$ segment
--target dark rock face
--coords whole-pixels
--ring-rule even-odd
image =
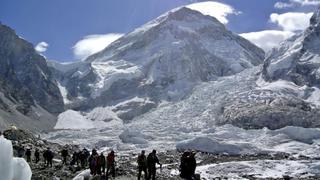
[[[64,110],[62,97],[54,79],[53,78],[47,66],[45,58],[35,52],[33,45],[18,37],[12,29],[4,25],[0,25],[0,91],[9,99],[17,104],[19,104],[17,110],[26,115],[31,110],[31,106],[39,105],[49,112],[52,113],[58,113]]]
[[[48,61],[48,67],[54,78],[58,83],[66,89],[65,101],[69,101],[73,103],[65,102],[65,109],[85,109],[84,106],[87,107],[88,105],[87,101],[83,101],[83,99],[89,98],[90,94],[91,84],[96,81],[97,78],[90,64],[82,61],[77,62],[68,64],[61,64],[58,62],[52,61]]]
[[[63,111],[64,107],[63,100],[56,82],[48,68],[47,63],[44,57],[35,52],[33,45],[16,35],[12,29],[4,25],[0,24],[0,129],[5,128],[13,124],[19,127],[26,128],[33,131],[47,130],[53,128],[56,121],[55,115]]]

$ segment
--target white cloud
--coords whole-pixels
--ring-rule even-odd
[[[268,30],[267,30],[264,31],[254,32],[240,34],[240,36],[241,36],[247,39],[256,45],[261,48],[266,52],[279,45],[279,43],[285,40],[294,35],[294,33],[289,31]]]
[[[274,7],[278,9],[282,9],[295,7],[304,6],[315,6],[320,5],[320,1],[318,0],[289,0],[289,2],[280,2],[280,1],[275,3]]]
[[[109,34],[99,34],[86,36],[81,40],[76,43],[73,48],[73,52],[75,57],[78,59],[84,59],[89,56],[102,50],[108,46],[110,44],[115,41],[122,36],[124,35],[122,34],[115,33],[111,33]]]
[[[49,45],[49,44],[45,42],[41,42],[39,43],[35,46],[35,50],[39,53],[43,53],[43,52],[47,51],[47,49]]]
[[[225,4],[217,2],[207,1],[209,2],[203,2],[191,4],[187,6],[188,8],[201,12],[202,14],[212,16],[216,18],[221,22],[224,24],[227,24],[228,22],[227,16],[230,14],[238,14],[241,12],[236,11],[232,6]]]
[[[314,5],[319,5],[320,3],[320,1],[318,0],[289,0],[292,2],[297,3],[303,6]]]
[[[278,2],[277,1],[274,5],[274,7],[278,9],[282,9],[294,7],[294,4],[292,3]]]
[[[303,13],[293,12],[290,12],[282,14],[272,13],[270,16],[270,20],[271,22],[276,24],[284,30],[287,31],[294,31],[305,30],[309,25],[309,21],[313,13]]]
[[[266,51],[268,51],[274,47],[278,46],[280,42],[281,42],[287,39],[295,34],[295,32],[299,31],[304,30],[309,26],[309,22],[312,15],[312,13],[287,12],[282,14],[272,13],[269,20],[272,23],[276,24],[282,30],[267,30],[255,32],[252,32],[240,34],[242,36]]]

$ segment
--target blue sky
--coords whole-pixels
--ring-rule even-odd
[[[0,21],[5,24],[16,30],[17,34],[31,42],[36,46],[39,42],[38,50],[49,59],[61,61],[71,61],[83,58],[97,49],[90,49],[91,44],[103,46],[105,42],[110,41],[110,42],[123,34],[127,33],[140,26],[152,19],[173,8],[201,1],[191,0],[50,0],[0,0]],[[246,33],[242,35],[258,45],[266,39],[273,39],[275,40],[288,37],[306,26],[302,21],[306,21],[319,3],[319,1],[309,0],[219,0],[218,2],[231,8],[233,11],[222,15],[229,21],[226,25],[229,29],[239,34]],[[213,5],[209,10],[216,11],[220,11]],[[91,43],[85,42],[80,40],[92,40]],[[79,49],[73,48],[78,44]],[[270,46],[275,45],[272,41]],[[271,48],[269,47],[262,47],[265,49]],[[102,39],[100,35],[104,35]]]

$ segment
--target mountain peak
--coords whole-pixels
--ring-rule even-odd
[[[147,22],[147,26],[153,25],[166,24],[171,23],[175,23],[175,25],[179,25],[180,24],[176,22],[193,23],[197,24],[198,25],[194,27],[198,27],[199,23],[202,23],[203,25],[214,24],[218,27],[223,28],[225,28],[224,25],[215,18],[211,16],[205,15],[200,12],[196,10],[191,9],[187,7],[183,6],[184,7],[179,7],[167,12],[154,20],[148,23]]]
[[[310,26],[318,26],[320,23],[320,7],[318,7],[318,8],[314,13],[310,20]]]
[[[194,10],[188,7],[182,6],[184,7],[181,7],[174,9],[170,11],[166,14],[165,15],[172,19],[179,20],[195,20],[199,18],[199,17],[209,19],[214,21],[219,22],[217,19],[211,16],[205,15],[200,12],[196,10]]]

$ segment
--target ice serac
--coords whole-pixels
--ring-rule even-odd
[[[55,80],[48,68],[45,58],[37,53],[34,49],[33,45],[15,34],[14,30],[4,25],[0,24],[0,128],[8,126],[12,124],[26,128],[35,129],[48,129],[55,124],[55,118],[52,114],[60,113],[64,108],[62,98]]]
[[[199,12],[185,7],[181,7],[170,11],[117,40],[102,51],[89,57],[81,63],[83,68],[75,67],[71,70],[62,74],[70,74],[73,80],[70,84],[66,75],[60,78],[68,91],[68,96],[69,100],[82,98],[84,103],[76,103],[70,106],[77,110],[85,110],[99,106],[115,106],[114,111],[121,114],[124,119],[130,119],[146,112],[155,107],[162,101],[173,101],[183,99],[192,89],[196,85],[200,83],[215,80],[219,77],[232,75],[262,63],[264,58],[264,52],[253,44],[239,36],[227,30],[223,24],[213,17],[204,15]],[[129,109],[134,106],[140,106],[136,112]],[[117,106],[121,102],[121,107]],[[126,102],[129,104],[122,104]]]

